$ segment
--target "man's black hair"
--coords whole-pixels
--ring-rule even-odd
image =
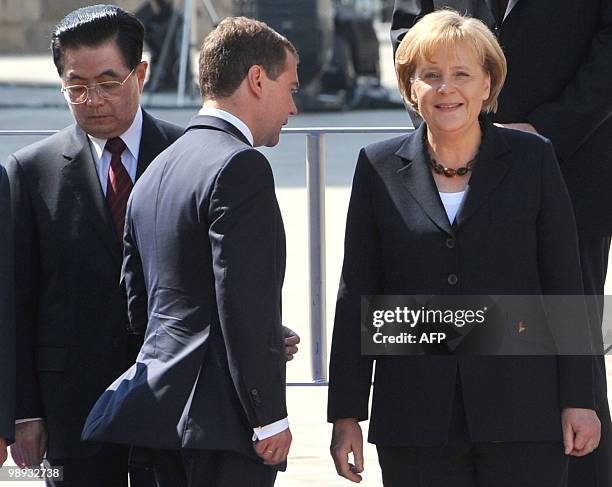
[[[111,41],[115,41],[126,65],[131,70],[135,68],[141,60],[144,40],[144,26],[137,17],[133,14],[113,5],[95,5],[77,9],[68,14],[55,28],[52,36],[51,47],[54,63],[61,77],[63,73],[64,53],[66,49],[77,49],[84,46],[91,47],[97,47]]]

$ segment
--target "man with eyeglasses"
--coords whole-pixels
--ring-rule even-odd
[[[139,345],[137,337],[129,333],[125,292],[119,284],[122,258],[122,243],[126,204],[134,183],[155,157],[182,134],[181,128],[156,119],[141,109],[139,104],[148,64],[141,60],[144,28],[134,15],[114,6],[98,5],[76,10],[67,15],[55,28],[51,44],[53,58],[62,82],[62,90],[76,123],[53,136],[20,150],[9,158],[7,166],[15,215],[17,358],[16,442],[11,448],[12,457],[19,466],[38,466],[46,449],[49,464],[63,466],[64,482],[47,480],[47,485],[102,487],[127,485],[128,447],[80,441],[81,431],[88,412],[104,389],[129,366]]]

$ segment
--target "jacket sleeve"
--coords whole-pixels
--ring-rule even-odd
[[[407,31],[423,16],[434,11],[433,0],[395,0],[392,17],[391,30],[391,39],[393,50],[393,55],[395,60],[395,54],[400,43]]]
[[[235,389],[252,428],[270,424],[287,417],[285,394],[285,363],[282,341],[280,305],[282,283],[279,277],[279,262],[284,256],[284,250],[277,248],[279,233],[283,231],[275,194],[273,176],[268,161],[260,152],[250,149],[235,154],[219,172],[211,194],[208,212],[209,218],[209,237],[212,253],[218,313],[230,370]]]
[[[538,257],[540,281],[543,295],[551,297],[547,307],[548,320],[551,325],[551,332],[559,350],[560,403],[562,408],[569,407],[593,408],[593,387],[591,339],[585,302],[582,298],[583,291],[576,226],[570,198],[567,190],[551,143],[547,140],[543,147],[541,173],[541,193],[540,210],[537,221],[538,235]]]
[[[37,331],[40,270],[39,251],[37,245],[38,239],[28,182],[21,165],[15,157],[11,156],[7,161],[6,168],[9,180],[14,236],[15,272],[15,313],[16,347],[16,419],[44,417],[44,413],[41,399],[36,366]]]
[[[373,169],[363,148],[357,162],[347,216],[344,250],[344,258],[337,300],[330,360],[328,402],[328,421],[332,422],[342,418],[356,418],[361,421],[368,418],[368,404],[372,377],[373,359],[361,354],[361,296],[381,294],[382,286],[382,270],[380,241],[371,200],[371,184],[375,177]]]
[[[540,105],[527,116],[527,120],[543,135],[551,140],[562,163],[568,161],[574,153],[604,121],[612,115],[612,98],[610,94],[610,81],[612,77],[612,9],[612,2],[601,2],[598,29],[591,40],[590,49],[582,64],[557,98]]]
[[[14,311],[14,272],[13,237],[10,198],[10,192],[7,175],[4,169],[0,164],[0,227],[3,231],[0,235],[0,398],[0,437],[12,441],[14,437],[15,407],[15,334]]]
[[[130,330],[134,335],[144,335],[148,321],[148,298],[143,269],[136,238],[135,231],[132,225],[131,212],[131,206],[132,199],[130,198],[127,205],[124,235],[123,262],[121,276],[121,286],[125,291],[127,295],[128,314]]]

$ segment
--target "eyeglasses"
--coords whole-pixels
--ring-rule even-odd
[[[103,99],[110,100],[117,98],[121,93],[123,86],[134,72],[134,68],[126,77],[123,81],[108,81],[87,85],[78,85],[64,86],[61,90],[67,102],[74,105],[85,103],[90,97],[90,90],[95,90],[98,95]]]

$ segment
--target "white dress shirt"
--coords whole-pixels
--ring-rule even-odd
[[[142,110],[139,106],[131,126],[124,133],[119,136],[127,146],[121,156],[121,160],[133,184],[135,182],[137,171],[137,166],[139,154],[142,131],[143,119]],[[107,190],[108,176],[112,155],[105,147],[107,140],[94,137],[88,134],[89,143],[103,193],[106,197]]]

